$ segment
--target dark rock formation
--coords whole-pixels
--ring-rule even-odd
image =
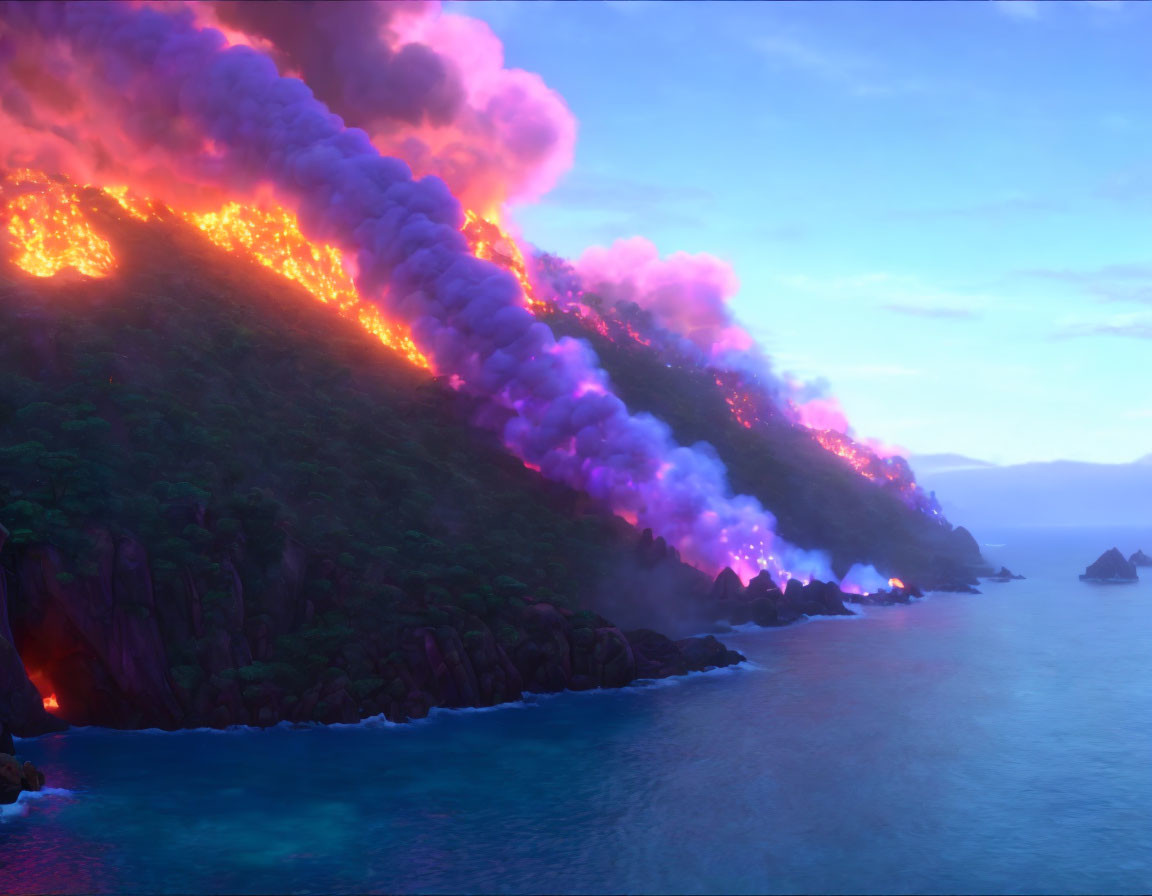
[[[30,762],[26,761],[22,763],[13,756],[4,752],[0,752],[0,804],[16,803],[22,791],[42,791],[45,781],[44,775]]]
[[[15,629],[22,659],[32,668],[51,671],[50,678],[67,681],[68,688],[56,688],[62,716],[74,724],[99,724],[127,728],[151,725],[168,728],[178,727],[181,711],[168,682],[166,652],[157,619],[157,602],[144,549],[135,540],[101,531],[91,533],[97,574],[79,579],[66,572],[66,564],[54,547],[36,547],[23,552],[18,569],[22,610]],[[245,655],[232,656],[230,638],[220,629],[224,644],[211,640],[205,646],[206,663],[212,672],[244,664]]]
[[[712,667],[723,667],[736,664],[745,660],[741,654],[727,649],[712,636],[673,641],[660,633],[645,628],[624,633],[636,659],[637,678],[659,678],[699,671]]]
[[[359,639],[339,628],[317,629],[314,619],[320,611],[330,614],[346,600],[336,588],[319,610],[303,597],[302,582],[321,564],[288,539],[279,560],[264,567],[259,576],[276,591],[246,592],[238,568],[248,562],[242,551],[222,563],[211,593],[189,573],[176,571],[154,579],[143,547],[133,537],[100,531],[89,533],[97,549],[94,575],[73,576],[59,552],[49,546],[31,546],[18,554],[15,579],[21,595],[14,636],[8,627],[9,607],[4,576],[0,582],[0,735],[28,736],[66,727],[66,722],[125,728],[272,725],[281,721],[347,723],[380,713],[395,721],[425,716],[432,707],[482,707],[519,699],[523,693],[622,687],[640,677],[672,675],[740,662],[744,658],[711,637],[673,641],[654,632],[624,633],[601,616],[527,598],[503,601],[494,612],[480,603],[475,614],[453,604],[429,605],[419,600],[393,614],[406,620]],[[329,656],[312,674],[276,657],[294,637]],[[61,719],[47,713],[23,663],[46,678],[59,698]],[[321,565],[323,575],[339,584],[339,570]],[[19,792],[14,772],[5,786],[13,799]],[[667,555],[668,549],[653,542],[646,550]]]
[[[1021,580],[1026,578],[1022,575],[1013,574],[1006,566],[1002,566],[1000,570],[991,575],[986,577],[997,582],[1007,582],[1013,580]]]
[[[853,615],[853,611],[844,606],[845,596],[836,583],[811,582],[806,585],[796,580],[789,580],[782,592],[766,571],[762,571],[744,587],[731,569],[725,569],[716,580],[712,588],[708,605],[714,620],[740,625],[750,621],[762,627],[772,627],[790,624],[804,616],[833,615]]]
[[[1138,550],[1129,557],[1129,562],[1136,567],[1152,567],[1152,557],[1150,557],[1141,550]]]
[[[738,575],[730,568],[725,568],[716,579],[709,595],[709,599],[718,601],[739,600],[745,596],[745,588]]]
[[[0,752],[12,753],[12,733],[24,736],[36,735],[66,727],[64,723],[47,713],[43,705],[43,697],[29,679],[23,662],[15,646],[15,641],[9,622],[8,571],[0,565]],[[9,532],[0,524],[0,549],[4,548]]]
[[[1117,548],[1112,548],[1101,555],[1099,559],[1087,568],[1085,573],[1080,576],[1081,581],[1100,583],[1125,583],[1138,581],[1138,577],[1135,565],[1124,557]]]

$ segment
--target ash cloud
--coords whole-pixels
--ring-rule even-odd
[[[368,132],[382,152],[404,159],[417,174],[439,176],[465,205],[489,216],[508,200],[531,200],[547,192],[572,165],[577,123],[562,98],[534,73],[505,67],[501,42],[484,22],[440,11],[439,3],[295,2],[259,3],[219,0],[192,5],[200,20],[234,29],[271,54],[283,73],[298,73],[318,98],[350,124]]]

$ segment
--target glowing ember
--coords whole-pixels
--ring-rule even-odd
[[[108,242],[94,232],[87,219],[76,190],[73,186],[50,179],[41,173],[24,170],[9,176],[8,183],[20,188],[21,192],[6,202],[0,216],[8,219],[7,231],[16,247],[14,262],[18,267],[37,277],[50,277],[70,267],[87,277],[104,277],[114,268],[114,258]]]
[[[888,580],[889,588],[903,589],[906,587],[903,582],[903,581],[898,578],[893,577]]]
[[[481,259],[492,262],[509,271],[519,283],[526,307],[534,311],[550,310],[548,303],[537,299],[528,275],[522,252],[513,239],[500,228],[494,221],[483,218],[471,211],[466,211],[462,231],[468,242],[472,254]]]
[[[59,709],[59,703],[54,693],[42,699],[44,709],[50,711]]]
[[[150,220],[153,215],[152,204],[149,200],[143,200],[130,195],[127,186],[110,186],[104,188],[104,192],[111,196],[118,204],[134,218],[144,221]]]
[[[730,372],[723,372],[717,371],[714,376],[714,381],[721,391],[733,417],[746,429],[750,429],[755,425],[762,422],[760,404],[751,390],[743,386],[737,375]]]

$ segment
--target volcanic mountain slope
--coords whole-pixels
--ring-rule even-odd
[[[470,426],[471,406],[451,388],[387,350],[363,329],[256,264],[224,253],[178,220],[140,224],[97,195],[92,198],[101,230],[114,245],[118,270],[102,280],[67,273],[41,280],[10,267],[0,272],[0,421],[5,437],[0,456],[0,609],[30,676],[68,722],[133,727],[351,721],[381,712],[396,720],[422,716],[433,706],[482,706],[517,698],[521,692],[622,685],[636,678],[730,663],[739,658],[711,639],[674,643],[646,631],[631,640],[585,606],[605,587],[704,595],[711,582],[663,547],[565,487],[548,482],[507,453],[490,432]],[[21,734],[45,730],[53,721],[27,707],[27,688],[12,682],[22,715],[0,719]]]
[[[974,582],[973,574],[984,567],[977,543],[966,530],[906,505],[891,489],[860,476],[845,460],[821,447],[813,432],[771,412],[761,415],[754,427],[744,426],[733,413],[714,370],[702,366],[669,362],[658,350],[635,340],[610,340],[572,315],[554,314],[547,319],[557,332],[580,337],[591,342],[617,391],[633,411],[646,411],[668,423],[681,445],[706,440],[725,463],[734,492],[757,496],[777,517],[779,534],[800,547],[830,552],[835,573],[842,576],[855,563],[873,564],[886,575],[897,575],[934,589]],[[625,314],[645,313],[632,306]]]

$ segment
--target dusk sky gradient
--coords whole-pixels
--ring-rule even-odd
[[[913,453],[956,452],[1001,463],[1057,458],[1123,463],[1152,452],[1152,255],[1147,246],[1152,213],[1152,124],[1148,112],[1152,5],[1098,1],[1061,3],[525,3],[448,3],[446,9],[486,20],[504,43],[507,65],[537,72],[564,97],[580,124],[574,167],[550,194],[513,212],[527,240],[573,259],[589,246],[635,235],[648,236],[662,252],[710,252],[731,262],[742,283],[732,308],[785,372],[827,379],[859,434],[901,445]]]

